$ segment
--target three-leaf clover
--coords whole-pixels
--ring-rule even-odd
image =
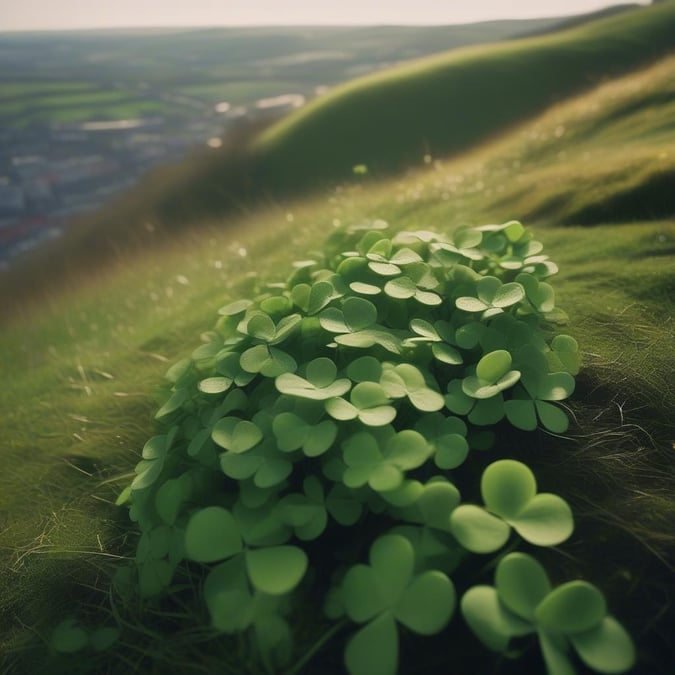
[[[140,490],[153,484],[157,479],[161,473],[165,463],[168,454],[172,448],[178,432],[178,427],[174,426],[167,434],[159,435],[153,437],[147,441],[142,451],[142,458],[135,468],[136,476],[130,486],[132,490]]]
[[[447,470],[453,469],[461,465],[468,456],[469,444],[466,439],[468,429],[466,425],[461,419],[452,416],[447,417],[438,412],[420,418],[415,427],[425,438],[434,451],[434,460],[437,467]]]
[[[511,282],[504,284],[497,277],[487,276],[476,282],[475,296],[461,296],[455,302],[457,308],[470,313],[480,313],[483,320],[502,313],[506,309],[519,303],[525,298],[525,291],[521,283]]]
[[[299,327],[302,321],[301,314],[291,314],[281,318],[279,322],[275,323],[271,316],[265,312],[260,310],[253,310],[248,313],[240,323],[238,327],[239,331],[260,342],[270,345],[276,345],[288,339]]]
[[[356,384],[350,393],[350,401],[338,397],[330,399],[325,403],[326,410],[330,416],[339,421],[346,421],[358,418],[364,424],[368,426],[384,426],[393,421],[396,416],[396,409],[390,405],[391,401],[383,387],[375,382],[366,381]]]
[[[403,363],[395,365],[390,363],[384,363],[380,383],[387,395],[393,398],[400,398],[407,397],[411,404],[418,410],[424,412],[436,412],[444,407],[444,398],[440,393],[428,385],[424,375],[420,369],[409,363]]]
[[[564,433],[569,425],[569,420],[565,412],[550,402],[564,400],[571,395],[575,385],[574,378],[567,372],[549,373],[547,360],[543,354],[531,346],[525,346],[518,353],[518,362],[522,363],[520,385],[514,389],[513,397],[503,405],[507,419],[516,427],[525,430],[532,430],[536,428],[538,418],[545,428],[555,433]]]
[[[530,469],[521,462],[506,459],[493,462],[484,470],[481,480],[481,492],[485,507],[467,504],[459,505],[450,516],[451,532],[467,550],[477,553],[487,553],[495,551],[505,544],[512,528],[526,541],[539,546],[553,546],[565,541],[572,533],[574,525],[571,511],[567,503],[556,495],[548,493],[537,493],[536,479]]]
[[[433,569],[415,575],[415,555],[411,541],[400,535],[390,534],[378,538],[370,548],[370,565],[359,564],[349,569],[342,583],[342,597],[347,617],[358,623],[367,623],[350,639],[345,652],[346,666],[351,675],[393,675],[396,671],[398,656],[397,622],[422,635],[432,635],[443,629],[453,614],[456,601],[454,586],[444,573]]]
[[[313,540],[320,536],[326,527],[328,521],[323,489],[320,480],[314,476],[310,476],[303,481],[303,493],[291,493],[281,498],[275,508],[279,514],[280,520],[294,529],[295,535],[302,540]]]
[[[438,321],[433,324],[423,319],[416,318],[411,320],[410,327],[415,336],[404,341],[405,346],[415,345],[421,343],[431,344],[431,350],[435,359],[441,362],[452,365],[461,365],[463,362],[463,357],[460,351],[455,347],[454,332],[448,322],[442,321]]]
[[[311,423],[291,411],[281,413],[275,417],[272,426],[273,432],[276,439],[278,448],[283,452],[290,452],[301,449],[307,457],[317,457],[328,451],[332,446],[338,434],[338,427],[333,421],[327,420]]]
[[[513,386],[520,378],[520,370],[511,370],[512,360],[511,354],[505,350],[496,350],[485,355],[481,358],[476,367],[475,374],[467,377],[462,381],[462,390],[467,396],[477,399],[488,399]]]
[[[635,651],[631,639],[619,622],[607,613],[605,598],[595,586],[584,581],[571,581],[553,589],[544,568],[531,556],[521,553],[511,553],[500,560],[495,572],[495,587],[477,586],[470,589],[463,596],[460,604],[462,613],[470,628],[487,647],[495,651],[505,651],[512,638],[536,632],[549,675],[574,672],[568,656],[570,644],[589,668],[601,673],[621,673],[631,668],[635,660]]]
[[[397,433],[390,433],[383,443],[384,449],[380,449],[380,442],[372,433],[364,431],[355,434],[343,443],[343,459],[346,466],[342,480],[347,487],[358,488],[366,484],[376,491],[388,491],[397,489],[403,481],[405,471],[420,467],[430,455],[431,449],[422,435],[412,430],[404,430]]]

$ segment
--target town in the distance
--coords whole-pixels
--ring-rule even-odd
[[[277,27],[153,29],[0,33],[0,269],[7,267],[23,253],[60,234],[78,217],[94,210],[125,191],[155,167],[183,160],[188,154],[220,147],[226,134],[242,126],[273,120],[298,108],[335,85],[382,68],[452,48],[507,39],[549,30],[561,22],[560,18],[484,22],[468,26]]]

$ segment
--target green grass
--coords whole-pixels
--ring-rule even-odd
[[[31,81],[27,82],[0,82],[0,101],[4,101],[4,99],[29,98],[41,97],[45,95],[73,93],[78,93],[94,89],[95,85],[89,83],[65,81],[61,82],[45,81]]]
[[[560,105],[498,140],[458,159],[436,159],[390,181],[366,176],[308,200],[282,203],[222,222],[216,220],[171,239],[156,231],[154,247],[93,270],[83,259],[71,259],[65,287],[17,308],[0,333],[1,420],[0,521],[0,654],[6,655],[8,672],[74,672],[88,665],[96,672],[258,672],[245,646],[198,633],[199,607],[172,607],[179,617],[172,623],[128,607],[123,643],[114,654],[93,662],[52,659],[46,667],[40,640],[64,616],[71,613],[95,623],[111,620],[104,589],[118,556],[132,555],[136,534],[112,503],[154,428],[153,415],[162,395],[162,372],[198,345],[200,333],[212,329],[219,307],[228,300],[254,295],[265,283],[285,278],[293,260],[306,258],[335,226],[384,217],[395,227],[450,230],[462,224],[480,224],[518,217],[532,227],[562,271],[554,280],[559,305],[571,315],[567,331],[578,339],[586,362],[572,406],[579,422],[568,441],[544,435],[522,439],[521,455],[531,461],[543,486],[569,498],[580,517],[580,536],[570,544],[565,565],[608,590],[613,611],[627,624],[639,644],[642,674],[666,673],[673,662],[673,641],[668,631],[673,592],[672,411],[675,407],[672,271],[675,267],[675,222],[672,209],[650,215],[641,196],[660,174],[675,171],[675,136],[671,126],[675,57]],[[320,636],[323,627],[310,600],[298,617],[299,653]],[[602,537],[612,554],[590,558],[588,545]],[[601,209],[622,193],[635,196],[631,207]],[[447,640],[426,655],[448,654]],[[316,672],[329,672],[329,659]]]
[[[419,161],[425,154],[442,155],[460,152],[545,109],[550,105],[609,76],[614,76],[654,60],[674,47],[675,5],[669,3],[632,11],[550,35],[455,51],[349,82],[266,131],[257,141],[258,171],[271,185],[298,186],[311,182],[344,179],[355,164],[364,163],[379,173]]]
[[[66,122],[85,121],[93,119],[122,119],[149,114],[161,113],[166,110],[167,104],[161,101],[143,99],[122,90],[102,91],[72,91],[68,90],[56,95],[51,94],[0,101],[0,118],[6,118],[9,124],[22,126],[40,121],[49,122]]]

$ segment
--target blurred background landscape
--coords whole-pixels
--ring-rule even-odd
[[[421,57],[453,49],[553,31],[633,8],[629,4],[575,16],[493,21],[447,26],[414,26],[171,28],[104,29],[80,31],[0,32],[0,268],[6,268],[14,258],[48,240],[60,237],[78,216],[87,215],[129,190],[154,168],[184,162],[184,171],[208,160],[204,148],[217,149],[253,129],[257,130],[327,93],[336,84]],[[421,108],[429,104],[424,99],[411,101]]]
[[[125,627],[124,644],[109,653],[68,660],[49,649],[50,630],[64,616],[88,617],[93,623],[109,610],[110,579],[120,561],[130,558],[138,534],[114,503],[157,423],[153,420],[167,390],[161,378],[170,365],[207,340],[224,303],[255,295],[286,279],[295,261],[312,258],[330,234],[347,226],[367,227],[378,219],[400,229],[450,231],[462,226],[518,219],[531,228],[561,270],[554,280],[557,304],[570,315],[566,331],[580,343],[584,364],[570,405],[575,421],[566,438],[542,432],[523,437],[520,446],[545,490],[564,486],[581,532],[563,556],[559,577],[582,576],[603,587],[616,614],[636,639],[640,675],[669,675],[675,665],[673,409],[675,409],[675,2],[247,3],[250,11],[264,6],[268,13],[253,23],[251,13],[229,14],[218,3],[181,4],[181,13],[163,12],[155,0],[120,3],[130,12],[122,23],[110,4],[86,11],[87,3],[64,0],[49,11],[37,0],[0,5],[0,673],[260,673],[254,655],[229,643],[197,635],[204,617],[194,607],[176,621],[135,615]],[[403,650],[403,663],[416,665],[418,672],[447,672],[449,657],[457,673],[480,672],[448,655],[445,641],[430,648],[422,664]],[[326,628],[320,607],[307,603],[298,617],[299,656]],[[313,672],[332,672],[342,652],[329,646]],[[218,5],[223,12],[217,22],[200,10]],[[602,542],[603,555],[588,556],[588,542]],[[525,671],[501,661],[499,674]]]

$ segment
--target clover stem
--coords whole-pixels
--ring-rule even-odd
[[[498,562],[506,555],[517,549],[522,542],[522,539],[516,535],[508,546],[500,552],[500,555],[493,557],[482,567],[478,571],[474,576],[474,579],[479,579],[481,578],[490,571],[497,566]]]
[[[284,675],[297,675],[304,667],[324,645],[348,623],[348,619],[343,619],[323,634],[314,644],[291,668],[285,671]]]

